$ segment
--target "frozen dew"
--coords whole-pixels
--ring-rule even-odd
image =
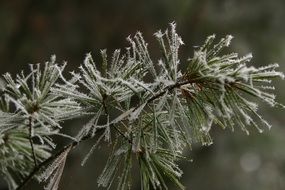
[[[3,79],[4,78],[0,78],[0,91],[3,91],[5,88],[7,84]]]

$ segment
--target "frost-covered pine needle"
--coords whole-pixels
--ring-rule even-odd
[[[77,71],[71,71],[71,80],[63,73],[66,63],[58,65],[54,56],[43,65],[39,64],[30,66],[31,70],[28,74],[21,73],[13,77],[8,73],[3,75],[3,80],[0,84],[0,170],[5,175],[11,189],[15,188],[19,179],[27,175],[33,169],[33,161],[29,139],[38,137],[40,144],[35,144],[35,153],[40,162],[48,158],[52,149],[56,144],[51,136],[58,135],[74,140],[71,146],[54,159],[41,176],[43,181],[49,180],[46,189],[54,190],[58,188],[59,183],[64,167],[66,158],[72,147],[88,139],[94,140],[93,146],[82,162],[83,166],[92,155],[97,156],[94,151],[104,143],[113,148],[102,173],[98,179],[98,185],[111,189],[116,185],[118,190],[126,190],[131,188],[133,162],[137,162],[141,181],[141,190],[158,189],[167,189],[166,179],[171,180],[180,189],[185,189],[179,180],[183,173],[177,165],[177,161],[183,158],[183,150],[195,143],[206,147],[214,142],[210,134],[216,125],[226,129],[234,130],[237,126],[248,135],[250,126],[256,128],[258,132],[264,132],[264,127],[272,127],[258,112],[258,103],[251,101],[258,99],[266,103],[270,106],[284,106],[275,101],[274,87],[271,83],[272,79],[279,78],[284,79],[284,74],[276,70],[280,65],[274,64],[257,68],[249,65],[252,58],[252,53],[240,57],[237,53],[223,54],[223,50],[229,47],[234,36],[228,35],[216,42],[215,35],[209,36],[200,48],[196,48],[192,57],[187,60],[179,60],[179,49],[184,43],[176,31],[176,23],[171,23],[169,29],[163,32],[158,30],[154,35],[158,42],[161,52],[161,57],[157,62],[153,60],[148,50],[148,45],[140,32],[127,38],[129,45],[124,51],[116,49],[109,58],[106,50],[101,51],[101,63],[97,64],[89,52]],[[79,133],[75,138],[61,133],[63,121],[88,116],[90,120],[78,129]],[[33,136],[28,136],[29,117],[33,122]],[[180,64],[184,64],[188,67],[181,71]],[[15,179],[10,171],[20,174]],[[20,154],[14,154],[16,149]]]

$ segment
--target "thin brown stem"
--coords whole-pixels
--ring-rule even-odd
[[[33,126],[33,119],[31,115],[29,118],[29,138],[31,149],[32,155],[34,162],[35,168],[36,168],[38,164],[37,165],[37,160],[36,156],[35,151],[33,140],[32,138],[33,138],[32,134]]]

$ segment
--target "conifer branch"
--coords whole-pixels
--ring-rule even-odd
[[[66,150],[70,148],[70,147],[75,148],[82,142],[92,139],[94,137],[90,134],[86,134],[79,142],[76,141],[72,142],[56,152],[57,153],[53,154],[47,159],[41,163],[36,166],[33,170],[23,181],[17,188],[16,190],[20,190],[24,188],[37,174],[43,168],[47,166],[47,164],[48,164],[54,160]],[[178,88],[182,86],[183,85],[191,83],[191,81],[185,81],[181,82],[178,82],[175,84],[167,86],[164,90],[156,94],[151,97],[146,101],[147,103],[148,104],[156,100],[162,96],[166,93],[174,89],[174,88]],[[126,137],[123,133],[118,131],[130,144],[132,144],[131,140]],[[134,110],[133,108],[132,113],[136,111],[141,105],[138,105]],[[117,123],[113,123],[115,124],[112,124],[115,130],[118,130],[115,125]],[[118,123],[120,122],[119,120]],[[98,133],[100,132],[99,130]]]
[[[76,142],[74,142],[66,146],[54,154],[50,156],[50,157],[39,164],[33,169],[30,173],[21,183],[15,190],[20,190],[26,187],[26,185],[39,173],[41,169],[45,167],[54,160],[61,154],[68,149],[77,145],[78,143]]]
[[[55,55],[42,68],[40,64],[31,65],[31,72],[26,75],[22,72],[14,80],[10,74],[3,75],[5,83],[0,97],[0,165],[9,185],[9,189],[22,189],[34,178],[41,182],[49,180],[46,190],[57,189],[65,164],[66,159],[71,150],[84,141],[98,137],[90,151],[83,160],[82,165],[86,162],[97,146],[105,140],[113,146],[104,170],[98,179],[98,186],[111,188],[120,168],[121,170],[117,188],[121,190],[129,189],[131,168],[134,154],[139,166],[142,190],[157,189],[167,189],[165,178],[170,179],[180,189],[185,189],[179,180],[183,172],[178,168],[177,160],[184,158],[182,153],[185,147],[190,146],[194,143],[209,145],[213,143],[210,133],[212,126],[218,126],[234,130],[234,126],[238,126],[249,135],[248,127],[254,126],[259,132],[263,131],[261,124],[271,128],[269,123],[257,112],[258,108],[257,104],[248,100],[249,95],[257,98],[272,106],[284,106],[275,101],[275,96],[271,91],[275,87],[268,85],[274,78],[284,78],[284,74],[275,70],[279,64],[274,64],[258,68],[246,66],[252,57],[251,53],[241,58],[236,53],[220,55],[224,48],[228,47],[233,37],[229,35],[214,44],[215,35],[209,36],[203,45],[195,50],[192,58],[183,63],[188,65],[185,71],[180,71],[179,47],[184,44],[181,38],[176,32],[175,23],[171,23],[168,31],[155,33],[161,49],[162,59],[158,61],[158,65],[154,65],[147,48],[147,44],[139,31],[134,37],[127,37],[130,45],[123,54],[120,50],[115,50],[109,61],[106,50],[101,51],[102,59],[102,69],[98,69],[91,55],[87,54],[83,64],[79,68],[79,73],[71,72],[72,78],[67,80],[63,74],[66,63],[60,66],[55,61]],[[88,115],[93,117],[81,129],[75,138],[61,133],[62,123],[66,120],[83,117]],[[56,144],[53,140],[52,135],[58,135],[74,140],[56,152],[51,154]],[[38,138],[41,143],[33,142],[33,138]],[[13,177],[14,174],[19,174],[19,180]],[[18,150],[18,156],[11,150]],[[146,76],[150,76],[149,80],[145,80]],[[17,181],[21,182],[18,186]]]

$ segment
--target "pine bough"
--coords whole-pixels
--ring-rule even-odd
[[[159,31],[154,35],[158,41],[162,56],[157,65],[153,62],[147,48],[147,44],[139,31],[135,36],[127,38],[130,45],[123,53],[119,50],[115,50],[111,58],[107,57],[106,49],[101,51],[102,58],[101,67],[94,63],[91,55],[87,54],[83,64],[79,67],[78,72],[70,72],[70,78],[65,77],[63,73],[66,64],[57,64],[54,56],[44,64],[30,65],[30,73],[26,74],[22,72],[14,78],[8,73],[4,74],[1,84],[0,115],[0,172],[9,185],[9,189],[22,189],[30,180],[35,179],[47,183],[45,190],[57,190],[67,156],[78,144],[88,139],[94,140],[94,144],[90,151],[82,161],[82,166],[86,163],[99,144],[105,143],[113,147],[104,170],[98,179],[98,186],[121,190],[132,188],[130,175],[134,164],[138,166],[141,180],[141,189],[145,190],[154,189],[168,189],[164,180],[169,179],[181,189],[185,189],[178,179],[183,175],[177,164],[177,160],[184,159],[183,150],[195,143],[206,145],[212,144],[210,133],[212,126],[218,126],[233,130],[236,125],[248,134],[248,127],[254,127],[261,133],[264,127],[272,127],[257,112],[258,105],[250,100],[254,97],[272,106],[285,107],[275,101],[275,96],[270,91],[275,90],[270,84],[273,78],[284,78],[283,73],[274,71],[279,65],[273,64],[258,68],[246,66],[252,57],[251,53],[241,58],[235,53],[224,55],[220,53],[229,46],[233,36],[229,35],[215,43],[215,35],[209,36],[202,46],[195,49],[193,57],[182,63],[187,65],[187,70],[179,70],[180,61],[178,51],[183,42],[176,32],[175,24],[171,23],[169,29],[164,32]],[[76,137],[71,137],[60,132],[64,121],[87,116],[91,119],[80,129]],[[53,138],[56,134],[71,139],[70,143],[54,154],[55,143]]]

